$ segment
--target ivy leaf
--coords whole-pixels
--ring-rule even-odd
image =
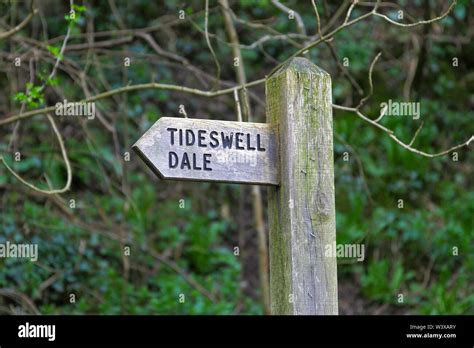
[[[26,93],[22,92],[16,93],[13,98],[16,102],[22,103],[26,102],[26,105],[30,108],[36,108],[44,104],[44,97],[41,85],[36,87],[33,83],[29,82],[26,85]]]
[[[16,101],[19,102],[23,102],[27,100],[27,96],[26,94],[22,92],[19,92],[15,94],[13,98],[15,102]]]

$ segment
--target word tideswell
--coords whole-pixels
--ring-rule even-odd
[[[262,143],[262,138],[260,134],[256,134],[240,132],[214,131],[187,129],[181,129],[169,127],[165,129],[169,132],[170,146],[209,148],[223,150],[235,150],[250,151],[265,152],[266,150]],[[177,151],[169,151],[168,156],[168,164],[170,169],[180,168],[182,169],[212,171],[211,163],[212,161],[212,153],[203,153],[198,155],[194,152],[183,151],[181,156]]]
[[[58,102],[55,106],[55,114],[58,116],[80,116],[87,117],[87,119],[91,120],[95,118],[96,110],[94,102],[68,102],[66,99],[62,102]]]

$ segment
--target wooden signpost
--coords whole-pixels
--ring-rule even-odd
[[[160,118],[132,147],[156,174],[165,179],[226,182],[268,185],[269,200],[270,292],[272,314],[337,314],[337,263],[334,257],[325,255],[325,248],[335,243],[335,216],[331,79],[328,74],[306,59],[295,57],[266,80],[266,124],[192,119]]]
[[[330,75],[304,58],[295,58],[266,80],[266,106],[267,122],[279,125],[280,161],[281,186],[269,190],[269,207],[270,293],[272,313],[285,314],[338,314],[337,293],[337,259],[325,255],[325,246],[334,244],[336,240],[335,227],[335,215],[331,81]]]
[[[193,119],[183,119],[162,117],[132,146],[135,150],[154,172],[164,179],[207,181],[279,185],[278,159],[278,145],[276,138],[275,128],[270,125],[262,123],[250,123]]]

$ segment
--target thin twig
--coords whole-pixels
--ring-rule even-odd
[[[66,48],[66,46],[70,36],[72,28],[72,24],[70,23],[67,30],[66,35],[64,39],[59,53],[56,59],[55,63],[51,72],[48,78],[43,84],[40,89],[42,90],[45,88],[47,81],[52,79],[55,75],[60,62],[63,58],[63,55]],[[75,10],[73,8],[74,4],[73,0],[70,0],[70,10],[73,11]]]
[[[351,151],[355,158],[359,171],[359,173],[362,179],[365,191],[366,191],[370,204],[374,205],[374,203],[365,174],[362,161],[360,157],[356,151],[343,137],[336,133],[334,133],[334,137],[338,139],[341,142]]]
[[[150,89],[157,89],[174,91],[187,93],[204,97],[215,97],[233,93],[235,89],[239,90],[243,88],[250,87],[264,83],[266,79],[260,79],[245,84],[215,91],[204,91],[199,89],[195,89],[183,86],[166,84],[156,83],[154,82],[142,84],[126,86],[104,92],[89,98],[82,99],[78,102],[91,102],[99,100],[119,94],[134,91]],[[55,110],[55,106],[51,106],[45,108],[33,110],[25,113],[22,113],[0,120],[0,126],[5,125],[20,119],[25,119],[37,115],[52,112]]]
[[[381,56],[382,52],[379,52],[375,57],[372,62],[369,69],[369,92],[365,97],[361,99],[357,107],[358,108],[362,107],[365,102],[366,101],[372,96],[373,92],[373,78],[372,80],[373,69],[379,57]]]
[[[425,24],[434,23],[432,22],[438,21],[443,19],[450,13],[452,9],[456,4],[457,0],[453,0],[453,1],[446,12],[439,16],[428,20],[423,20],[412,23],[406,24],[397,22],[391,19],[387,16],[379,13],[375,11],[372,11],[373,15],[382,18],[388,22],[394,25],[401,27],[413,27]]]
[[[412,139],[408,145],[408,146],[412,146],[418,135],[424,124],[424,122],[421,122],[421,123],[419,127],[415,133]]]
[[[209,37],[208,26],[209,4],[209,0],[205,0],[205,27],[204,29],[206,42],[213,58],[217,69],[216,74],[215,84],[213,90],[215,90],[219,88],[219,84],[221,69],[220,64],[213,48],[210,41]]]
[[[51,125],[58,140],[61,150],[62,156],[64,160],[66,166],[67,174],[67,181],[64,187],[60,189],[56,189],[48,190],[41,189],[32,184],[28,182],[24,179],[18,174],[8,165],[3,156],[0,156],[0,160],[11,174],[24,185],[37,192],[45,194],[57,194],[66,192],[70,187],[72,179],[72,175],[71,166],[68,157],[66,149],[60,133],[51,115],[47,114],[48,119]]]
[[[297,23],[297,28],[299,33],[305,35],[306,35],[306,31],[305,26],[300,14],[284,5],[277,0],[271,0],[272,4],[279,9],[288,14],[293,13],[296,21]]]
[[[434,153],[428,153],[417,149],[412,147],[411,144],[407,144],[402,141],[395,135],[393,131],[383,126],[361,113],[357,108],[341,106],[342,105],[332,104],[333,108],[335,109],[353,112],[358,116],[365,121],[387,133],[389,137],[407,150],[425,157],[433,158],[443,156],[451,152],[460,148],[469,146],[470,142],[474,140],[474,134],[466,141],[460,144],[454,146],[446,150],[440,152]]]
[[[346,14],[345,21],[344,19],[344,24],[348,23],[349,20],[352,12],[354,8],[358,1],[357,0],[353,0],[353,1]]]
[[[242,115],[240,103],[237,89],[235,89],[234,92],[234,100],[236,104],[237,114],[237,118],[238,122],[242,122]]]
[[[322,37],[321,26],[321,21],[315,0],[311,0],[315,13],[317,20],[317,33],[318,33],[320,37]]]
[[[294,53],[287,59],[274,68],[269,75],[270,76],[281,68],[285,64],[292,59],[308,51],[308,50],[329,39],[333,36],[338,33],[343,29],[353,25],[361,21],[362,20],[374,15],[375,16],[379,15],[383,17],[384,16],[377,13],[377,9],[379,5],[379,2],[377,2],[372,11],[366,13],[352,20],[344,21],[344,23],[327,34],[310,43],[304,47],[298,50]],[[392,21],[388,17],[388,21],[393,24],[404,27],[411,27],[423,24],[431,23],[440,20],[444,18],[450,13],[456,2],[456,0],[454,0],[448,10],[440,16],[427,20],[422,20],[418,22],[407,25]],[[347,14],[345,19],[348,19]]]
[[[0,40],[3,40],[8,38],[14,35],[24,28],[32,19],[38,12],[38,9],[33,7],[35,2],[36,1],[32,0],[31,3],[31,11],[27,17],[19,24],[13,28],[7,31],[0,33]]]

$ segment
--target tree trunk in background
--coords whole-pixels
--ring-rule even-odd
[[[261,193],[260,186],[252,185],[252,202],[255,225],[258,237],[259,273],[263,306],[265,314],[270,314],[269,282],[268,259],[268,249]],[[246,78],[244,65],[239,45],[239,39],[231,16],[229,10],[228,0],[219,0],[222,10],[224,18],[227,35],[232,46],[233,57],[238,59],[239,64],[236,68],[236,76],[238,84],[246,84]],[[240,99],[243,103],[242,111],[243,111],[243,121],[253,122],[248,97],[244,89],[240,91]]]

